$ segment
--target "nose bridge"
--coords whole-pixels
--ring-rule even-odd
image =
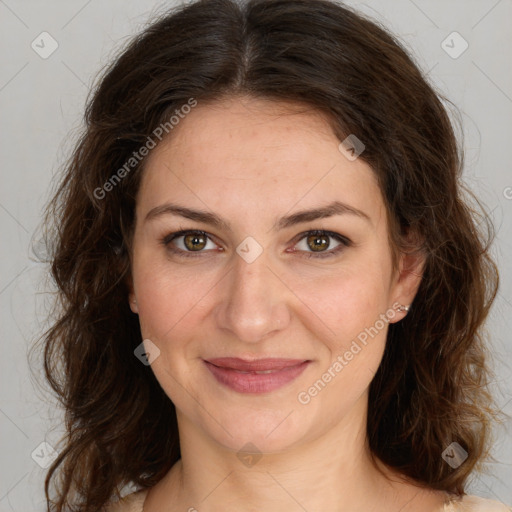
[[[241,256],[236,253],[233,257],[232,268],[225,282],[219,310],[218,321],[221,328],[230,330],[237,339],[246,342],[256,342],[265,338],[271,333],[286,326],[289,321],[289,314],[286,302],[286,289],[270,269],[270,263],[264,251],[253,261],[249,263]]]

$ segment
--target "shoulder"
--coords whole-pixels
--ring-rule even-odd
[[[466,495],[460,499],[455,499],[445,506],[445,512],[512,512],[512,508],[498,501],[478,497],[476,496]]]
[[[126,496],[119,501],[115,503],[111,504],[104,509],[104,512],[142,512],[145,499],[148,492],[147,490],[141,490],[130,494]]]

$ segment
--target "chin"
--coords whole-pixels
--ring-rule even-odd
[[[223,446],[236,452],[248,444],[254,445],[260,451],[266,453],[283,451],[305,439],[310,431],[312,417],[306,409],[293,405],[287,407],[283,406],[273,409],[259,407],[236,409],[231,408],[218,413],[214,421],[209,415],[202,418],[203,427],[214,440]]]

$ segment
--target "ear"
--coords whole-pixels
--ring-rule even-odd
[[[401,253],[399,260],[399,268],[393,284],[392,296],[393,300],[393,309],[397,310],[397,305],[410,305],[414,300],[422,279],[426,260],[426,255],[418,249],[408,253]],[[404,318],[408,311],[398,311],[390,323],[396,322]]]
[[[126,283],[129,291],[128,295],[128,299],[130,308],[133,313],[137,314],[139,313],[138,306],[135,293],[134,291],[133,280],[130,274],[126,279]]]
[[[134,292],[131,292],[128,297],[129,301],[130,308],[133,313],[138,314],[138,307]]]

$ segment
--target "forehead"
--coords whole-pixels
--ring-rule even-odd
[[[362,210],[377,221],[382,215],[383,202],[376,178],[371,168],[360,158],[350,162],[339,150],[339,142],[326,118],[319,112],[310,107],[297,104],[241,97],[204,104],[198,103],[151,153],[146,162],[139,197],[150,208],[161,202],[184,197],[195,206],[227,211],[231,205],[236,212],[277,208],[287,210],[314,207],[336,200],[342,201]]]

